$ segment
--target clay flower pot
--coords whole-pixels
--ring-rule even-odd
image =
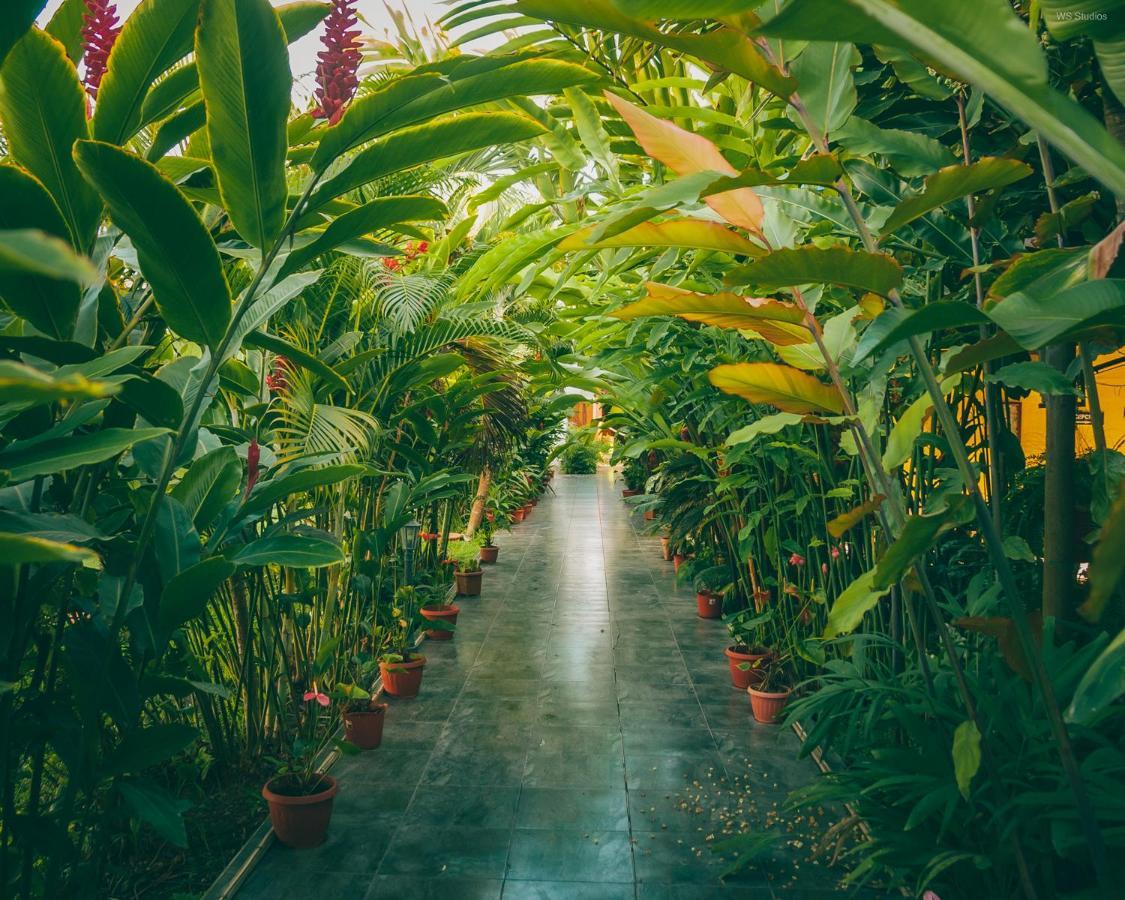
[[[518,523],[523,522],[525,517],[525,511],[521,508],[517,508],[511,512],[511,518],[514,523]]]
[[[318,846],[324,842],[332,813],[333,800],[338,790],[337,780],[327,775],[320,776],[323,789],[313,794],[301,794],[296,792],[293,776],[285,775],[270,780],[262,789],[262,794],[268,804],[271,824],[279,841],[289,847],[296,849],[306,849]]]
[[[495,564],[497,561],[499,548],[496,546],[482,546],[480,552],[480,562],[487,564]]]
[[[677,553],[673,555],[672,559],[674,567],[674,572],[678,573],[678,571],[685,559],[685,556]]]
[[[786,689],[782,692],[759,691],[754,687],[749,687],[748,691],[750,698],[753,715],[756,721],[762,724],[777,724],[790,696],[790,689]]]
[[[706,619],[713,619],[720,618],[722,614],[722,597],[714,594],[710,591],[699,591],[696,596],[698,617]]]
[[[744,645],[726,647],[724,652],[728,660],[733,688],[746,691],[750,686],[757,687],[765,676],[760,667],[760,662],[769,658],[769,652],[758,648],[749,648]]]
[[[655,520],[655,510],[649,509],[644,512],[644,521],[651,521]]]
[[[482,580],[483,573],[480,569],[475,572],[467,572],[455,571],[454,575],[456,584],[456,591],[459,596],[479,596],[481,592]]]
[[[525,518],[530,515],[531,512],[534,505],[530,502],[524,504],[523,509],[524,514]]]
[[[660,537],[662,557],[665,561],[671,561],[672,557],[670,541],[670,538],[666,537]]]
[[[460,609],[456,606],[423,606],[420,611],[421,615],[429,621],[441,621],[451,625],[455,625]],[[454,630],[437,627],[436,629],[427,629],[425,633],[428,639],[432,640],[443,641],[451,640],[454,636]]]
[[[380,671],[385,692],[393,696],[407,698],[417,696],[422,681],[423,671],[426,661],[425,657],[416,657],[404,662],[396,662],[380,661]]]
[[[388,708],[387,704],[380,704],[372,703],[367,711],[345,711],[342,715],[345,731],[345,740],[362,750],[374,749],[380,746],[383,732],[386,712]]]
[[[638,490],[626,488],[622,490],[622,494],[623,498],[627,498],[639,495],[642,491]]]

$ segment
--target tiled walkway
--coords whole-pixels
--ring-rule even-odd
[[[833,873],[807,861],[807,841],[793,838],[810,822],[783,815],[779,830],[802,851],[780,843],[767,863],[719,881],[730,861],[710,852],[710,843],[746,823],[763,827],[778,815],[786,793],[814,777],[812,763],[795,759],[796,741],[789,729],[754,725],[746,695],[731,688],[724,655],[723,623],[697,619],[692,593],[674,583],[671,564],[661,561],[657,538],[644,535],[605,470],[596,476],[560,476],[527,521],[499,538],[499,564],[486,569],[482,598],[464,598],[455,641],[424,645],[429,659],[419,699],[392,702],[382,748],[341,761],[332,772],[342,781],[327,843],[314,851],[292,851],[273,845],[241,890],[238,898],[444,898],[541,898],[579,900],[810,897],[840,896]]]

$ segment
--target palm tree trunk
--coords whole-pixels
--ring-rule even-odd
[[[486,466],[481,473],[478,484],[478,488],[473,502],[468,523],[465,532],[466,537],[471,538],[479,526],[482,519],[488,492],[491,482],[492,473],[490,468]]]

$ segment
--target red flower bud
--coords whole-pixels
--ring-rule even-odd
[[[798,553],[794,552],[789,559],[789,564],[798,567],[804,566],[806,562],[806,559]]]
[[[260,447],[257,439],[251,439],[247,453],[247,481],[246,494],[249,495],[256,483],[260,475]]]
[[[85,65],[84,82],[89,95],[95,98],[105,72],[109,55],[121,30],[119,24],[115,3],[110,0],[85,0],[86,6],[81,34],[84,42],[83,59]]]
[[[355,27],[358,21],[355,5],[356,0],[333,0],[332,8],[325,19],[325,31],[322,37],[323,50],[318,53],[318,63],[316,71],[317,88],[315,94],[318,106],[313,112],[314,117],[328,120],[329,125],[335,125],[343,115],[346,105],[355,94],[358,87],[358,70],[362,57],[359,39],[360,32]]]

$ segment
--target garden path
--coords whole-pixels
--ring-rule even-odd
[[[782,811],[785,795],[814,777],[813,763],[795,758],[797,742],[789,728],[755,725],[746,696],[729,685],[721,621],[697,619],[692,592],[674,582],[671,564],[662,561],[658,541],[621,499],[620,486],[604,468],[597,476],[560,476],[526,522],[498,537],[499,563],[485,570],[483,596],[458,600],[462,611],[454,641],[424,645],[429,660],[418,699],[392,700],[381,748],[340,761],[333,769],[341,784],[327,843],[307,852],[272,845],[239,892],[238,898],[335,898],[541,898],[575,900],[810,897],[840,896],[836,873],[807,859],[814,821]],[[742,821],[758,827],[775,822],[786,839],[758,866],[719,882],[729,862],[711,852],[709,844]]]

